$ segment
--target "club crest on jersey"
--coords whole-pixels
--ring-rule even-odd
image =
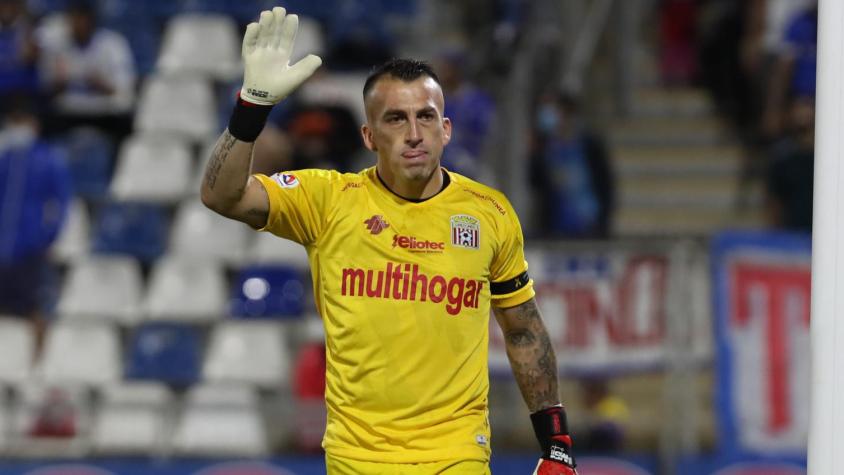
[[[287,173],[276,173],[271,177],[283,188],[294,188],[299,185],[299,180],[295,175]]]
[[[466,215],[455,215],[450,217],[451,229],[451,241],[453,246],[475,249],[479,249],[480,227],[480,223],[478,219],[472,216]]]
[[[368,219],[363,221],[364,225],[365,223],[368,231],[369,230],[371,234],[376,235],[380,233],[385,229],[389,227],[389,225],[384,219],[381,215],[374,215]]]

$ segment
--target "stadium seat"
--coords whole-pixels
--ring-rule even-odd
[[[299,90],[303,103],[308,104],[346,107],[354,116],[358,124],[366,123],[366,116],[360,96],[367,74],[357,73],[327,73],[306,82]]]
[[[128,350],[126,378],[132,380],[154,380],[174,385],[185,386],[193,384],[199,380],[200,372],[200,340],[195,329],[187,325],[171,323],[147,323],[137,328],[132,335]]]
[[[69,323],[59,321],[52,324],[48,329],[43,354],[37,370],[39,375],[45,382],[60,384],[75,384],[100,385],[117,381],[122,375],[122,362],[119,337],[114,327],[103,325]]]
[[[166,386],[157,383],[141,382],[114,384],[103,388],[101,402],[94,420],[92,443],[95,453],[101,455],[148,455],[160,453],[168,426],[167,422],[172,403],[172,395]]]
[[[126,139],[121,148],[114,178],[110,189],[112,197],[120,201],[132,201],[171,204],[175,203],[188,194],[188,188],[193,170],[191,153],[187,143],[181,139],[169,136],[136,136]]]
[[[105,134],[95,129],[88,127],[72,129],[61,142],[67,157],[68,167],[71,173],[75,193],[82,198],[91,199],[98,199],[106,196],[111,178],[115,146]]]
[[[152,271],[145,303],[146,313],[151,320],[166,320],[202,323],[217,320],[225,313],[225,302],[226,286],[225,277],[219,264],[202,259],[194,259],[177,256],[170,256],[157,261]]]
[[[31,324],[26,319],[8,316],[0,316],[0,383],[12,384],[21,383],[29,379],[31,375],[34,353],[34,336]]]
[[[93,249],[94,253],[113,254],[126,254],[134,257],[143,262],[150,262],[162,255],[165,248],[168,231],[168,218],[163,208],[156,205],[140,203],[123,203],[113,202],[107,204],[97,213],[93,241]]]
[[[87,451],[87,436],[90,425],[90,400],[85,389],[77,385],[61,386],[36,382],[29,383],[16,387],[16,397],[11,408],[12,418],[9,449],[17,456],[38,457],[51,456],[80,457]]]
[[[256,234],[254,242],[250,249],[248,260],[257,265],[280,265],[293,267],[307,273],[309,269],[309,263],[307,253],[304,246],[292,241],[278,237],[268,232],[260,232]]]
[[[76,320],[90,319],[109,320],[128,325],[134,324],[141,318],[141,296],[142,280],[140,266],[133,258],[124,256],[89,256],[86,260],[78,262],[71,268],[65,282],[57,308],[57,312],[63,319]]]
[[[302,315],[307,297],[307,287],[305,283],[305,272],[298,268],[289,266],[256,265],[245,268],[238,274],[234,282],[232,297],[232,315],[239,318],[284,317],[298,317]]]
[[[0,457],[5,456],[10,444],[10,436],[12,432],[12,424],[11,409],[6,391],[0,391]]]
[[[210,82],[202,77],[189,75],[169,76],[156,75],[148,79],[143,86],[135,119],[135,130],[146,133],[178,134],[194,141],[202,141],[219,132],[212,88]]]
[[[203,367],[203,380],[213,383],[238,383],[251,384],[270,389],[277,388],[289,381],[289,356],[282,326],[274,322],[236,322],[230,321],[217,324],[213,329]]]
[[[173,255],[200,260],[225,263],[230,265],[244,261],[248,241],[252,234],[244,224],[223,217],[208,209],[199,200],[192,200],[182,204],[176,215],[170,241],[170,251]]]
[[[239,62],[241,39],[236,23],[231,17],[214,14],[189,13],[178,15],[170,19],[165,31],[158,63],[158,70],[165,74],[194,74],[211,77],[223,81],[233,80],[241,74]]]
[[[84,202],[80,199],[75,199],[70,204],[66,220],[55,243],[52,248],[51,253],[52,258],[61,263],[68,263],[72,261],[77,260],[87,255],[90,249],[90,220],[87,209]]]
[[[266,455],[268,448],[266,430],[258,408],[258,398],[253,390],[246,387],[207,386],[193,387],[186,397],[185,408],[176,427],[173,443],[174,452],[179,455],[196,455],[259,456]]]

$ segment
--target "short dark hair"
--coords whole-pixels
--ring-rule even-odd
[[[433,69],[427,62],[420,60],[401,58],[394,58],[373,68],[370,72],[365,82],[363,89],[364,100],[379,79],[385,76],[389,76],[396,79],[406,82],[411,82],[423,76],[427,76],[431,78],[439,85],[440,81]]]

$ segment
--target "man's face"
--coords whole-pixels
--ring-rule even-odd
[[[432,78],[423,76],[408,83],[385,75],[376,83],[365,100],[367,122],[361,130],[366,147],[377,153],[378,168],[384,178],[390,181],[413,186],[426,183],[438,168],[444,147],[451,138],[451,121],[443,117],[444,101],[442,90]]]

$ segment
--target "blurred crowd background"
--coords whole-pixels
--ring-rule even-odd
[[[323,426],[324,351],[303,249],[217,217],[201,206],[198,195],[202,171],[214,141],[226,125],[240,81],[240,39],[246,25],[275,2],[261,0],[0,0],[0,315],[0,454],[34,460],[112,455],[255,457],[318,453]],[[703,355],[679,370],[658,357],[636,367],[588,361],[593,349],[572,369],[563,362],[562,396],[569,408],[578,453],[648,458],[660,473],[693,473],[677,467],[682,454],[716,454],[731,410],[718,394],[727,352],[720,351],[708,263],[716,257],[711,247],[726,230],[799,240],[811,233],[817,10],[814,0],[416,0],[292,0],[280,3],[301,17],[294,59],[315,52],[325,64],[307,84],[276,108],[256,145],[254,171],[266,173],[312,167],[356,171],[375,163],[358,136],[363,117],[361,89],[369,67],[397,55],[428,59],[441,78],[455,134],[443,157],[443,166],[505,191],[521,216],[530,254],[545,264],[548,282],[576,282],[581,270],[560,278],[542,256],[575,254],[594,257],[596,273],[611,282],[613,264],[640,254],[668,259],[671,276],[704,272],[691,286],[701,309],[692,311],[672,288],[656,297],[682,301],[660,314],[660,329],[701,314]],[[526,411],[507,372],[493,372],[491,411],[495,452],[535,453]],[[544,309],[546,321],[578,318],[549,304]],[[682,349],[684,343],[667,330],[655,346]],[[788,371],[760,355],[764,372]],[[582,259],[569,257],[559,268],[570,272]],[[560,346],[573,340],[562,322]]]

